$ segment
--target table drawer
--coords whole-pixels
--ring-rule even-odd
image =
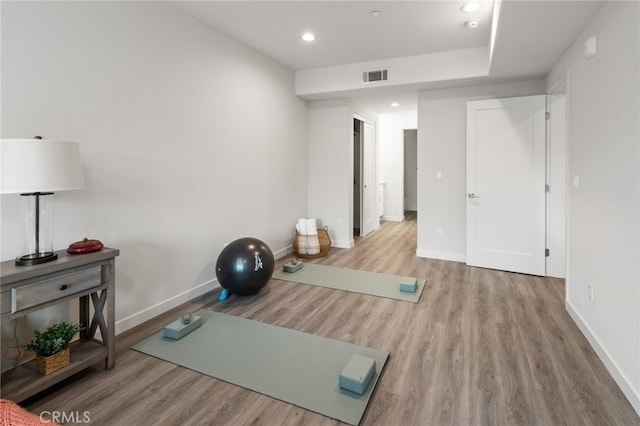
[[[101,285],[101,266],[97,265],[91,267],[69,273],[59,275],[25,285],[17,287],[11,289],[11,314],[15,313],[41,304],[72,296],[78,293]]]

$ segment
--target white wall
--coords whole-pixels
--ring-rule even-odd
[[[333,246],[345,248],[353,247],[353,187],[350,183],[353,179],[353,112],[350,99],[332,99],[334,100],[311,101],[308,106],[308,216],[317,218],[319,226],[328,225]]]
[[[55,194],[54,245],[59,250],[87,235],[121,251],[117,264],[116,331],[122,331],[216,286],[214,266],[223,244],[245,235],[263,239],[275,252],[282,253],[291,245],[296,219],[307,215],[306,104],[293,94],[294,72],[215,31],[166,4],[146,2],[2,2],[2,138],[31,137],[35,135],[79,141],[86,183],[84,190]],[[2,260],[21,254],[22,210],[17,196],[2,195]]]
[[[381,114],[379,118],[379,142],[380,173],[379,180],[384,182],[384,210],[383,219],[389,221],[402,221],[404,217],[404,165],[403,161],[404,155],[404,129],[417,129],[417,112],[409,114]]]
[[[544,94],[544,80],[530,81],[436,90],[423,91],[418,94],[418,227],[417,256],[465,262],[466,255],[466,103],[471,100],[513,97],[538,94]],[[442,171],[443,177],[440,181],[436,179],[436,171]],[[436,235],[436,227],[442,227],[443,235]]]
[[[636,2],[607,2],[550,73],[548,80],[551,84],[568,74],[568,116],[569,144],[568,149],[569,171],[567,309],[599,355],[635,409],[640,415],[640,141],[640,4]],[[584,58],[584,42],[591,36],[597,37],[597,55],[591,59]],[[587,286],[590,281],[594,287],[593,302],[588,299]],[[579,188],[572,186],[573,176],[579,176]]]

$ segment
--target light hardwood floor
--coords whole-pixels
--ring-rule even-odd
[[[358,240],[355,249],[332,249],[328,257],[311,261],[323,264],[427,278],[427,284],[418,304],[274,280],[256,295],[217,302],[218,290],[118,336],[116,365],[113,370],[91,369],[23,404],[30,412],[55,411],[89,413],[92,425],[332,425],[340,422],[128,349],[185,312],[205,308],[335,339],[390,351],[391,355],[362,420],[362,425],[640,425],[640,420],[564,308],[564,281],[470,267],[460,263],[416,258],[416,216],[402,223],[385,222],[379,230]]]

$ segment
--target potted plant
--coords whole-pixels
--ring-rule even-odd
[[[34,333],[35,339],[26,345],[24,348],[36,354],[36,370],[43,375],[47,375],[67,366],[70,362],[70,358],[69,345],[73,337],[82,329],[82,325],[63,322],[48,327],[43,333],[35,329]]]

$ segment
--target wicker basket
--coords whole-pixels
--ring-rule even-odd
[[[38,355],[36,357],[36,371],[44,375],[48,375],[69,365],[70,363],[70,348],[68,347],[62,351],[55,354],[47,357]]]
[[[320,248],[320,253],[311,255],[309,254],[303,254],[299,252],[298,241],[300,234],[296,229],[295,237],[293,243],[294,250],[297,257],[307,259],[323,257],[327,255],[331,246],[331,240],[329,235],[328,226],[324,226],[324,227],[318,230],[318,237]]]

